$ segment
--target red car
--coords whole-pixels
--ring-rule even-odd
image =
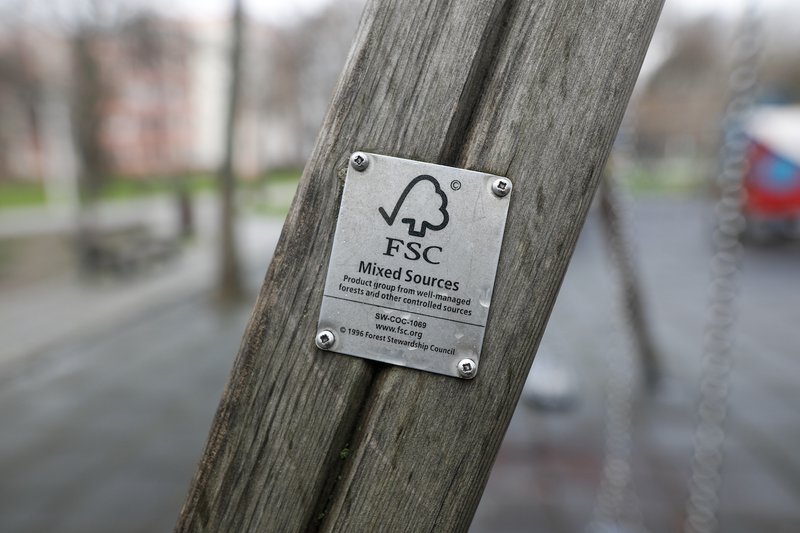
[[[776,107],[756,111],[746,130],[749,140],[747,159],[747,168],[744,182],[746,194],[744,205],[744,214],[747,222],[745,236],[757,241],[772,240],[779,238],[797,238],[800,234],[798,223],[800,219],[800,107]]]

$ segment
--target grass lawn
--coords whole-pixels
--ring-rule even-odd
[[[301,169],[286,169],[272,172],[255,181],[245,183],[242,188],[248,193],[243,197],[243,206],[245,210],[260,215],[271,217],[283,217],[287,215],[302,173]]]
[[[634,196],[695,196],[703,193],[707,190],[708,184],[705,179],[709,170],[701,163],[682,160],[676,161],[664,161],[653,163],[640,163],[628,169],[620,178],[621,183],[626,186]]]
[[[40,184],[18,183],[4,183],[0,182],[0,209],[10,207],[19,207],[35,205],[43,205],[45,201],[44,189]]]
[[[160,178],[156,177],[143,179],[118,176],[106,185],[101,193],[101,200],[113,201],[133,199],[155,195],[174,193],[178,182],[173,178],[164,177]],[[13,182],[0,182],[0,209],[45,205],[46,199],[44,187],[39,183]],[[300,178],[301,170],[295,169],[283,169],[270,172],[254,180],[240,181],[240,189],[249,193],[276,187],[281,191],[289,187],[295,187]],[[216,177],[209,173],[197,173],[186,176],[186,184],[192,193],[212,191],[216,188]],[[271,214],[285,214],[288,210],[288,204],[284,199],[285,194],[280,193],[281,200],[278,205],[270,206],[268,210]]]
[[[627,170],[620,180],[636,196],[691,196],[704,193],[707,185],[703,178],[708,172],[700,163],[685,161],[640,162]],[[247,211],[268,216],[286,216],[301,175],[302,169],[280,169],[266,173],[256,179],[242,180],[239,184],[239,189],[243,194],[243,206]],[[119,176],[113,179],[104,189],[101,195],[102,200],[115,201],[139,198],[148,196],[174,193],[177,183],[174,178],[159,178],[137,179]],[[6,208],[44,205],[46,200],[44,189],[39,183],[24,183],[0,182],[0,209]],[[197,173],[186,176],[186,184],[192,193],[211,191],[216,189],[216,176],[210,173]]]

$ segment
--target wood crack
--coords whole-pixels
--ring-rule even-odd
[[[363,388],[359,388],[362,393],[356,402],[350,401],[349,405],[355,405],[359,406],[351,410],[352,416],[341,427],[339,434],[333,441],[328,453],[330,463],[326,469],[328,474],[322,489],[316,498],[316,502],[311,508],[311,513],[307,516],[304,531],[310,533],[320,531],[326,517],[340,487],[340,480],[347,465],[350,451],[356,447],[355,439],[358,429],[359,421],[363,420],[369,408],[369,402],[372,390],[381,373],[386,370],[386,365],[370,361],[364,361],[370,368],[370,375],[364,384]]]
[[[501,0],[494,5],[492,14],[481,38],[481,48],[473,63],[462,90],[454,117],[450,124],[446,134],[444,144],[437,162],[444,165],[453,166],[459,166],[469,137],[469,133],[474,125],[475,111],[479,108],[479,103],[485,93],[484,89],[494,68],[492,64],[504,42],[508,34],[507,29],[513,12],[514,0]]]

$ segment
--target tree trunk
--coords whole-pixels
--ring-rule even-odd
[[[101,68],[94,51],[94,31],[90,29],[81,29],[73,39],[73,48],[76,67],[76,85],[73,92],[73,124],[75,128],[76,146],[80,162],[80,181],[81,199],[86,204],[91,204],[97,200],[103,186],[107,180],[108,164],[108,157],[102,143],[101,136],[103,113],[101,108],[107,94],[107,88],[102,78]]]
[[[221,301],[235,301],[243,296],[241,269],[236,241],[235,226],[236,217],[235,200],[236,179],[235,166],[235,137],[242,76],[242,55],[244,24],[242,0],[234,0],[234,10],[231,31],[231,40],[230,63],[231,73],[229,91],[225,135],[224,159],[219,174],[220,198],[220,220],[219,277],[218,295]]]

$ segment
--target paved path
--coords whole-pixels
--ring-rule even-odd
[[[168,531],[175,520],[199,456],[235,352],[280,231],[281,220],[254,218],[244,219],[237,228],[250,293],[245,304],[221,309],[213,300],[210,289],[215,279],[214,236],[207,228],[214,220],[207,216],[195,241],[177,260],[157,270],[131,279],[87,282],[65,274],[44,283],[3,290],[0,300],[0,439],[0,532],[45,532]]]
[[[250,306],[219,311],[200,290],[126,318],[127,327],[110,332],[90,332],[40,347],[35,355],[0,367],[0,532],[169,532],[182,502],[243,331]],[[520,405],[512,422],[472,528],[473,532],[584,531],[590,522],[603,466],[606,384],[625,359],[617,345],[606,255],[590,218],[567,276],[533,370],[554,361],[573,370],[580,386],[580,404],[566,413],[542,413]],[[721,531],[800,531],[800,419],[797,415],[800,325],[798,280],[800,248],[746,251],[742,303],[725,472],[723,477]],[[708,279],[709,242],[703,204],[661,200],[641,202],[636,209],[640,262],[658,338],[668,364],[669,380],[660,396],[636,402],[633,461],[638,503],[649,532],[676,531],[680,523],[690,451],[698,360]],[[251,262],[254,283],[264,274],[266,259]]]
[[[70,260],[67,267],[56,275],[30,283],[0,287],[0,340],[0,367],[19,358],[42,352],[53,346],[87,334],[101,332],[169,302],[173,302],[213,286],[217,272],[216,253],[217,206],[212,197],[202,196],[195,202],[196,236],[176,257],[155,269],[122,279],[110,278],[89,279],[79,274]],[[144,220],[153,233],[164,235],[174,234],[178,229],[171,197],[162,196],[128,203],[105,204],[102,218],[104,227],[138,223]],[[281,224],[279,219],[246,217],[239,224],[237,234],[243,261],[259,284],[272,250],[280,234]],[[28,212],[19,211],[17,223],[6,226],[6,231],[17,237],[38,235],[26,231],[24,221],[35,220],[39,209],[33,209]],[[59,218],[50,216],[38,229],[52,231]],[[59,232],[71,229],[60,227]]]
[[[248,312],[245,308],[229,313],[216,313],[205,295],[197,295],[178,304],[168,305],[116,333],[102,334],[52,350],[12,377],[14,382],[3,381],[0,391],[0,423],[3,429],[0,445],[0,532],[144,532],[169,530],[176,517],[201,450]]]
[[[598,227],[589,222],[581,237],[533,368],[560,363],[573,371],[579,383],[581,403],[570,413],[547,413],[520,406],[513,419],[473,525],[472,532],[555,532],[599,531],[590,529],[602,474],[607,413],[608,383],[615,383],[626,358],[613,310],[612,277]],[[797,414],[800,398],[800,246],[769,249],[750,248],[745,251],[741,287],[725,464],[722,480],[720,530],[726,533],[800,531],[800,418]],[[624,502],[630,512],[639,509],[646,530],[653,532],[681,531],[692,442],[704,319],[709,285],[710,242],[708,208],[700,202],[640,201],[634,213],[640,265],[656,334],[666,365],[667,381],[659,394],[649,399],[636,390],[632,437],[633,495]],[[637,531],[631,526],[614,531]]]

